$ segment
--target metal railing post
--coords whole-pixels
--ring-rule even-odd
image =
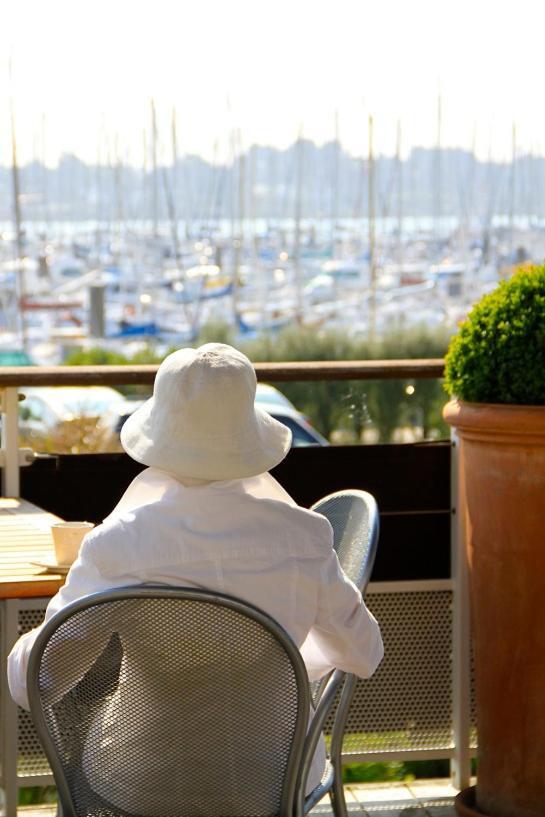
[[[453,603],[453,725],[454,755],[451,761],[451,774],[453,785],[460,789],[470,786],[471,764],[470,735],[470,640],[471,636],[468,579],[468,568],[465,541],[465,510],[464,489],[460,456],[460,442],[454,430],[451,436],[451,505],[452,509],[451,526],[451,565],[454,584]]]
[[[1,494],[6,497],[19,497],[20,493],[18,424],[18,391],[16,387],[7,387],[0,390],[1,425],[0,434],[0,464],[2,471]]]
[[[0,733],[0,758],[2,762],[2,780],[5,800],[4,805],[4,817],[17,817],[18,793],[17,763],[18,753],[18,719],[17,706],[9,694],[6,671],[0,673],[0,712],[2,719],[2,729]],[[1,614],[0,621],[2,645],[2,656],[7,656],[18,637],[18,600],[10,599],[0,602]]]

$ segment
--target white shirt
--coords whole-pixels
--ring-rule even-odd
[[[156,468],[148,468],[135,478],[110,516],[86,536],[64,585],[48,604],[45,621],[68,604],[97,591],[144,583],[156,583],[208,589],[242,598],[268,613],[284,627],[301,651],[311,680],[316,680],[335,667],[365,678],[371,676],[384,656],[378,624],[365,605],[359,591],[343,572],[334,551],[331,525],[323,516],[299,507],[269,473],[242,480],[184,484]],[[13,699],[27,709],[26,674],[29,655],[39,628],[21,636],[8,657],[8,682]],[[323,744],[318,749],[309,778],[308,792],[318,784],[324,767],[325,750]]]

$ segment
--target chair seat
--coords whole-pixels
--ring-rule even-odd
[[[164,586],[137,585],[91,595],[70,604],[48,621],[36,639],[29,661],[29,699],[36,728],[54,772],[65,817],[212,817],[225,814],[235,817],[270,814],[303,817],[329,792],[335,817],[348,817],[342,785],[341,742],[355,679],[339,668],[311,688],[301,653],[283,628],[265,613],[240,599],[205,590]],[[374,499],[363,491],[342,491],[327,497],[312,508],[331,520],[339,562],[362,593],[366,588],[374,558],[378,534],[378,513]],[[319,785],[306,797],[301,788],[319,739],[332,713],[331,748]],[[95,708],[110,706],[113,690],[117,695],[111,721],[120,729],[105,743],[103,728],[96,728]],[[229,787],[216,778],[217,756],[229,758]],[[255,748],[246,724],[260,725]],[[161,786],[150,786],[144,778],[149,767]],[[215,715],[203,724],[203,711],[209,711],[213,702]],[[163,722],[169,726],[165,753]],[[312,700],[315,711],[309,728],[308,719]],[[85,763],[97,779],[86,778]]]
[[[74,769],[72,783],[77,777],[77,787],[79,792],[80,804],[88,817],[134,817],[130,812],[125,812],[118,807],[114,806],[91,789],[87,779],[80,768]],[[334,768],[328,758],[319,784],[304,800],[304,814],[308,813],[331,789],[334,781]]]

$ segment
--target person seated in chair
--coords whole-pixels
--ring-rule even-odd
[[[256,376],[248,357],[228,345],[209,343],[197,349],[185,348],[170,354],[159,367],[152,397],[128,418],[121,431],[121,443],[130,457],[148,467],[135,478],[111,514],[86,536],[65,584],[47,606],[46,621],[69,603],[96,592],[119,587],[150,583],[207,589],[238,597],[265,611],[284,627],[302,653],[311,681],[319,679],[335,667],[366,679],[374,673],[384,654],[379,626],[365,605],[359,590],[344,574],[334,550],[332,528],[326,517],[298,506],[268,471],[282,461],[290,449],[291,431],[255,405]],[[123,727],[115,721],[115,696],[105,716],[91,727],[102,729],[105,761],[98,767],[85,769],[92,787],[114,804],[115,757],[108,757],[108,731]],[[27,709],[26,674],[29,655],[39,628],[20,637],[7,660],[10,691],[16,702]],[[308,793],[319,784],[325,765],[325,746],[322,740],[316,752],[307,785]],[[74,685],[87,669],[77,668],[79,647],[74,646]],[[128,742],[141,739],[135,733],[125,736]]]

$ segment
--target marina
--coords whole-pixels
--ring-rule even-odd
[[[180,153],[176,108],[172,109],[167,138],[154,101],[150,100],[141,167],[127,164],[119,141],[106,136],[98,145],[95,166],[65,153],[55,168],[47,167],[37,153],[34,163],[19,167],[14,107],[11,111],[11,170],[0,167],[0,185],[12,202],[10,210],[0,208],[0,348],[22,348],[36,364],[61,364],[72,351],[99,346],[113,352],[149,345],[160,351],[197,341],[204,327],[225,327],[235,342],[277,334],[287,328],[342,332],[372,341],[389,333],[422,326],[452,333],[475,301],[524,262],[540,262],[545,254],[545,220],[540,193],[545,173],[545,160],[531,152],[522,153],[513,123],[510,161],[479,160],[472,151],[442,146],[443,99],[438,94],[435,147],[403,153],[401,120],[397,120],[394,156],[379,154],[373,115],[367,117],[366,156],[353,156],[342,145],[337,111],[334,117],[334,141],[319,145],[305,138],[301,124],[296,141],[284,150],[254,144],[245,150],[241,130],[229,128],[215,144],[213,160]]]
[[[262,233],[258,221],[243,223],[245,241],[222,234],[221,224],[209,235],[193,235],[178,242],[175,256],[167,224],[159,222],[157,234],[141,229],[127,230],[120,241],[118,230],[102,232],[97,246],[96,229],[70,223],[71,238],[61,238],[27,235],[19,258],[16,239],[7,231],[0,233],[0,349],[24,348],[36,364],[57,364],[71,351],[97,345],[116,351],[133,342],[167,346],[194,342],[205,324],[224,324],[241,340],[278,332],[288,327],[349,331],[352,337],[369,337],[420,325],[453,331],[478,297],[509,275],[516,260],[539,261],[545,253],[545,230],[538,227],[516,232],[517,258],[513,258],[502,226],[492,231],[486,256],[479,235],[469,236],[464,253],[457,242],[457,233],[439,241],[422,231],[402,237],[402,263],[396,260],[400,240],[386,232],[379,233],[371,260],[368,239],[359,222],[346,222],[340,240],[328,241],[329,224],[288,225]]]

